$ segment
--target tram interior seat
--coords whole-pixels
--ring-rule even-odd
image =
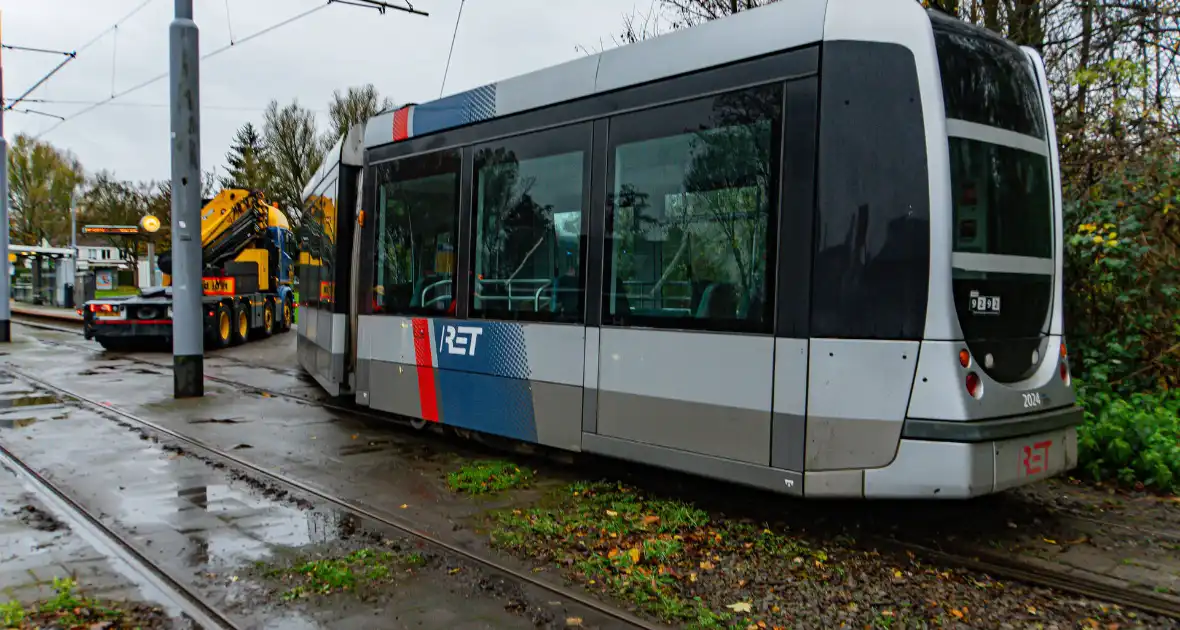
[[[678,308],[655,308],[629,309],[629,313],[658,317],[674,317],[688,315],[696,319],[746,319],[751,313],[758,314],[761,310],[761,301],[748,296],[739,299],[737,288],[733,283],[723,282],[694,282],[688,310]],[[623,294],[619,293],[620,303],[623,299]]]

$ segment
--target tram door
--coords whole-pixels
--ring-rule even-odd
[[[602,322],[598,343],[595,424],[584,438],[586,450],[714,474],[739,464],[769,465],[775,344],[765,303],[771,275],[767,273],[772,209],[772,150],[778,143],[782,86],[773,85],[615,117],[610,120],[605,181],[608,195],[603,256]]]
[[[360,261],[361,243],[365,214],[363,208],[363,188],[364,174],[361,170],[357,175],[355,208],[354,219],[355,223],[352,238],[352,244],[350,268],[346,289],[348,298],[347,324],[349,344],[345,351],[345,361],[346,381],[349,385],[349,389],[355,391],[356,387],[355,379],[358,341],[359,293],[358,288],[358,282],[360,270]]]

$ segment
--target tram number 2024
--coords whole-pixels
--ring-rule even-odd
[[[1039,392],[1034,392],[1030,393],[1022,393],[1023,399],[1023,404],[1024,408],[1033,408],[1041,406],[1043,402],[1042,398]]]

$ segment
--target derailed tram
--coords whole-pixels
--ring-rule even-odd
[[[1070,470],[1077,463],[1076,407],[1063,333],[1061,191],[1054,123],[1043,62],[1036,52],[906,0],[797,0],[772,5],[433,101],[378,115],[340,140],[306,191],[318,241],[300,271],[299,362],[330,393],[403,418],[661,466],[807,497],[963,498],[996,492]]]

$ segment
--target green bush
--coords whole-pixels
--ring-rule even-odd
[[[1180,394],[1174,391],[1157,394],[1137,393],[1126,396],[1078,384],[1079,399],[1085,411],[1085,422],[1079,429],[1079,468],[1094,480],[1114,480],[1126,485],[1168,492],[1180,491]]]
[[[1125,395],[1180,387],[1180,270],[1180,166],[1172,153],[1153,154],[1148,152],[1133,164],[1118,165],[1086,191],[1070,191],[1071,201],[1066,204],[1065,298],[1067,333],[1076,374],[1098,390],[1108,390]]]
[[[1180,323],[1180,163],[1171,147],[1146,148],[1133,162],[1109,164],[1091,187],[1067,191],[1065,270],[1066,333],[1079,398],[1085,410],[1085,422],[1079,432],[1079,468],[1090,478],[1167,492],[1180,491]]]

